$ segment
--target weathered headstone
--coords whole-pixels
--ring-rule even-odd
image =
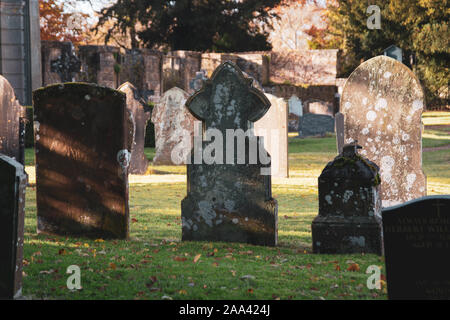
[[[25,191],[27,182],[27,178],[22,165],[13,159],[4,155],[0,155],[0,299],[12,299],[21,296],[22,288],[22,273],[24,225]]]
[[[399,205],[384,209],[382,213],[387,286],[389,299],[431,299],[450,300],[450,195],[438,195],[419,198]]]
[[[62,235],[69,235],[102,238],[127,238],[129,226],[128,191],[128,170],[132,138],[126,106],[126,95],[119,91],[104,87],[82,83],[67,83],[49,86],[33,92],[34,109],[38,232]]]
[[[350,144],[343,147],[343,153],[339,155],[325,167],[318,180],[319,192],[319,213],[312,223],[312,236],[314,253],[334,254],[339,253],[369,253],[382,254],[381,213],[381,200],[379,196],[379,186],[380,180],[378,172],[379,168],[371,161],[360,156],[357,151],[358,145]]]
[[[344,141],[344,124],[345,126],[344,120],[344,116],[342,113],[338,112],[335,116],[335,129],[336,133],[337,151],[340,155],[343,151]]]
[[[288,134],[287,123],[288,111],[286,102],[282,99],[270,94],[265,94],[271,104],[269,111],[260,119],[254,123],[254,127],[255,135],[264,137],[264,146],[271,156],[271,173],[273,177],[288,177]]]
[[[25,110],[16,99],[14,90],[6,78],[0,75],[0,153],[15,159],[15,160],[20,161],[24,150],[20,148],[20,119],[25,116]]]
[[[345,144],[356,140],[364,148],[362,154],[378,164],[381,170],[381,197],[384,207],[393,205],[426,195],[426,178],[422,170],[422,157],[421,116],[424,106],[424,94],[421,86],[415,75],[403,64],[391,58],[384,56],[378,56],[365,62],[355,69],[346,82],[341,99],[341,111],[345,118]]]
[[[299,137],[320,136],[324,136],[328,133],[334,133],[334,119],[332,116],[320,114],[307,113],[300,117],[298,130],[299,132]]]
[[[394,45],[391,45],[383,51],[384,55],[392,58],[400,62],[402,62],[403,58],[402,49]]]
[[[134,87],[131,83],[127,82],[119,86],[118,90],[124,92],[127,97],[127,108],[131,114],[134,130],[134,138],[131,153],[129,172],[131,174],[145,174],[148,167],[148,160],[144,152],[145,139],[147,122],[148,122],[151,116],[150,108],[145,103],[141,97],[136,87]]]
[[[153,161],[153,165],[178,165],[185,164],[193,143],[194,127],[195,118],[190,113],[185,106],[185,102],[190,96],[183,90],[175,87],[165,92],[159,103],[155,107],[152,112],[151,120],[154,124],[155,128],[155,155]]]
[[[298,132],[299,121],[303,114],[303,109],[302,102],[297,96],[293,95],[288,101],[289,104],[288,127],[289,132]]]
[[[194,92],[200,90],[203,84],[203,81],[207,80],[207,74],[206,70],[202,70],[198,72],[196,72],[195,77],[190,81],[189,86],[190,92]]]
[[[266,155],[261,138],[254,135],[248,123],[258,121],[268,110],[271,104],[262,92],[251,86],[252,80],[245,77],[239,69],[230,62],[225,62],[215,70],[210,80],[206,81],[202,89],[188,99],[186,105],[195,117],[202,120],[205,131],[205,142],[197,138],[191,158],[192,164],[188,164],[188,195],[182,202],[182,240],[243,242],[259,245],[277,245],[277,203],[271,194],[270,158],[261,159],[261,154]]]

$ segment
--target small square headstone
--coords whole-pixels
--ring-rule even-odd
[[[389,299],[450,299],[450,194],[424,197],[407,202],[403,204],[384,209],[382,213],[386,275],[388,294]]]

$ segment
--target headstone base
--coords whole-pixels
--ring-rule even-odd
[[[382,254],[382,243],[381,222],[379,218],[357,217],[327,216],[317,216],[312,223],[312,230],[313,252],[320,254],[338,254],[367,253]]]
[[[210,225],[203,223],[196,223],[196,218],[193,214],[197,206],[189,196],[182,200],[182,214],[183,220],[182,241],[208,241],[249,243],[249,244],[265,246],[276,246],[277,242],[277,226],[278,206],[277,201],[273,199],[264,202],[262,207],[256,207],[251,208],[247,206],[244,210],[229,212],[225,210],[214,209],[217,219]]]

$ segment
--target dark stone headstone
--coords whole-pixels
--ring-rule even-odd
[[[63,235],[83,236],[97,238],[127,238],[129,225],[128,192],[128,170],[132,138],[126,106],[126,95],[119,91],[104,87],[81,83],[67,83],[47,87],[34,91],[33,97],[34,107],[36,167],[38,232]]]
[[[450,299],[450,195],[440,195],[424,197],[407,202],[403,204],[384,209],[382,213],[387,287],[389,299]]]
[[[376,164],[358,154],[356,144],[344,145],[343,153],[337,156],[332,162],[328,163],[318,180],[319,190],[319,213],[312,224],[313,253],[333,254],[338,253],[369,253],[382,254],[381,217],[381,200],[379,196],[379,169]]]
[[[15,160],[20,161],[22,157],[24,150],[20,145],[20,137],[21,133],[20,129],[20,119],[25,116],[25,110],[16,99],[14,90],[6,78],[0,75],[0,153],[15,159]]]
[[[223,145],[214,150],[216,155],[222,153],[223,157],[209,165],[203,160],[197,161],[198,152],[208,155],[214,143],[205,141],[195,145],[191,158],[192,164],[188,164],[188,195],[182,202],[182,240],[243,242],[259,245],[277,245],[277,203],[271,194],[270,157],[265,165],[257,155],[264,151],[263,141],[250,130],[248,135],[242,139],[243,153],[236,152],[237,139],[233,136],[231,141],[226,141],[226,129],[240,129],[245,132],[249,129],[249,121],[254,122],[261,118],[269,109],[270,103],[262,92],[251,86],[252,80],[245,77],[235,65],[226,61],[215,70],[210,80],[205,81],[203,88],[187,100],[186,105],[192,114],[203,122],[206,131],[205,136],[211,131],[223,137]],[[227,154],[226,145],[234,142],[234,154]],[[264,169],[268,169],[270,175],[263,175]],[[238,155],[242,157],[240,162],[237,161]],[[254,156],[254,162],[248,159]],[[250,151],[250,145],[255,147]]]
[[[323,136],[327,133],[334,133],[334,118],[328,115],[307,113],[300,117],[299,124],[299,137],[318,136]]]
[[[22,274],[24,223],[25,193],[27,178],[22,165],[13,159],[4,155],[0,155],[0,299],[13,299],[21,296],[22,286]]]
[[[132,174],[145,174],[147,170],[149,162],[144,152],[145,139],[147,122],[148,122],[151,116],[151,111],[139,94],[138,89],[128,82],[126,82],[117,89],[125,93],[127,97],[127,108],[131,114],[134,131],[134,137],[131,154],[129,173]]]

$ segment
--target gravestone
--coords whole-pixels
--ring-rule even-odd
[[[270,94],[265,94],[271,104],[269,111],[260,119],[254,123],[254,129],[255,135],[264,137],[264,146],[271,156],[271,172],[273,177],[288,177],[288,138],[287,121],[288,111],[286,102],[282,99]]]
[[[324,101],[318,100],[313,100],[311,101],[307,101],[305,104],[306,113],[328,115],[332,117],[334,116],[334,106],[332,103]]]
[[[344,116],[342,113],[338,112],[335,116],[335,128],[336,134],[337,150],[338,154],[342,153],[343,152],[344,140]]]
[[[20,119],[25,116],[25,110],[16,99],[14,90],[6,78],[0,75],[0,153],[15,159],[20,162],[24,149],[20,147]]]
[[[196,72],[195,77],[189,83],[189,88],[192,93],[197,91],[201,89],[203,82],[204,81],[208,79],[206,70],[203,70]]]
[[[20,297],[22,292],[22,282],[23,252],[25,193],[27,178],[22,165],[13,159],[4,155],[0,155],[0,299],[11,299]]]
[[[289,132],[298,132],[299,121],[303,114],[303,109],[302,102],[297,96],[293,95],[288,101],[289,104],[288,127]]]
[[[64,83],[50,86],[36,90],[33,94],[34,110],[37,200],[37,210],[38,232],[42,233],[100,238],[117,238],[124,239],[128,237],[129,218],[128,199],[128,170],[132,140],[132,132],[126,107],[126,95],[119,91],[91,84],[79,83]]]
[[[431,299],[450,300],[450,195],[440,195],[438,196],[428,196],[412,200],[403,204],[383,209],[382,214],[387,287],[389,299]]]
[[[357,150],[360,146],[353,144],[343,146],[343,152],[325,167],[318,180],[319,194],[319,213],[312,223],[313,252],[326,254],[347,253],[369,253],[382,254],[381,213],[381,200],[379,196],[379,169],[374,163],[358,154]]]
[[[191,164],[187,165],[188,185],[188,193],[182,202],[182,239],[198,241],[218,241],[241,242],[262,245],[274,246],[277,242],[277,203],[271,194],[270,157],[265,153],[262,138],[254,136],[249,124],[263,117],[270,107],[270,103],[262,92],[251,86],[252,80],[248,78],[231,62],[224,62],[214,72],[210,80],[206,81],[202,89],[188,99],[186,105],[195,117],[202,120],[205,131],[205,139],[196,136],[194,149],[191,155]]]
[[[181,89],[174,87],[164,93],[160,101],[153,109],[151,120],[154,124],[155,128],[155,155],[153,161],[153,165],[178,165],[185,164],[193,143],[194,125],[195,119],[190,113],[185,106],[185,102],[189,97],[188,93]]]
[[[118,90],[124,92],[127,98],[127,108],[131,114],[134,131],[134,138],[131,152],[131,156],[129,170],[129,174],[145,174],[148,167],[148,160],[144,152],[145,139],[147,122],[148,122],[151,116],[151,112],[149,108],[141,97],[136,87],[134,87],[131,83],[127,82],[119,86]]]
[[[325,136],[328,133],[334,133],[334,119],[332,116],[320,114],[307,113],[300,117],[298,129],[299,133],[299,137],[321,136]]]
[[[378,56],[365,62],[355,69],[348,79],[344,87],[341,102],[341,111],[345,118],[345,144],[356,140],[364,148],[362,154],[378,164],[381,170],[381,197],[384,207],[402,203],[426,195],[426,178],[422,170],[422,132],[421,116],[424,106],[424,94],[421,86],[415,75],[403,64],[391,58],[384,56]]]
[[[402,49],[394,45],[391,45],[383,51],[384,55],[392,58],[400,62],[402,62],[403,55],[402,53]]]

